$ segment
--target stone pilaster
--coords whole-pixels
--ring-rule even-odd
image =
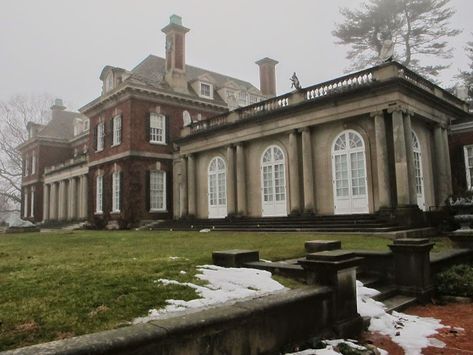
[[[194,217],[195,217],[196,213],[196,190],[195,186],[196,182],[195,171],[195,160],[194,155],[190,154],[187,159],[188,171],[188,212],[189,216]]]
[[[182,157],[181,160],[181,173],[179,181],[179,193],[180,199],[179,203],[180,207],[180,217],[183,218],[187,217],[188,213],[188,203],[187,190],[188,192],[187,185],[187,157]]]
[[[292,131],[289,135],[289,168],[290,190],[290,212],[292,215],[296,215],[300,213],[300,194],[299,171],[298,146],[297,131]]]
[[[378,189],[379,208],[392,208],[391,193],[391,189],[389,175],[389,167],[387,143],[386,126],[383,111],[379,111],[371,114],[374,118],[375,130],[376,156],[377,167]]]
[[[413,149],[412,132],[411,119],[412,113],[406,111],[403,115],[405,135],[406,147],[406,156],[408,171],[409,191],[410,205],[417,205],[417,199],[416,184],[415,171],[414,154]]]
[[[77,219],[77,181],[75,177],[69,179],[68,188],[68,207],[69,205],[68,212],[68,218],[69,220],[73,220]]]
[[[435,176],[436,186],[436,204],[440,206],[444,206],[445,202],[449,195],[450,190],[448,180],[448,172],[449,168],[447,165],[447,160],[446,156],[449,152],[446,152],[443,134],[443,129],[439,124],[434,128],[435,162],[436,172]]]
[[[50,204],[50,185],[48,184],[44,184],[43,187],[43,222],[45,222],[49,220]]]
[[[452,186],[451,167],[450,156],[448,140],[448,132],[447,128],[442,127],[442,133],[443,139],[444,145],[443,143],[445,154],[446,173],[447,185],[447,193],[449,196],[453,193]]]
[[[49,216],[50,214],[50,220],[57,220],[58,218],[58,205],[57,207],[58,199],[58,183],[55,182],[51,184],[50,193],[50,211]]]
[[[314,193],[314,175],[313,168],[312,147],[311,132],[309,127],[305,127],[307,128],[302,129],[302,152],[303,174],[304,208],[304,213],[311,214],[315,212]]]
[[[236,162],[237,168],[236,166],[237,186],[237,208],[238,214],[243,216],[247,214],[246,205],[246,184],[245,161],[244,148],[242,143],[238,143],[236,147]]]
[[[403,110],[398,107],[392,111],[393,140],[394,142],[394,152],[395,170],[397,194],[397,202],[398,206],[406,206],[410,204],[410,197],[408,165],[406,147],[406,138],[403,115]]]
[[[227,149],[227,177],[226,175],[227,181],[227,212],[229,216],[236,215],[235,187],[235,155],[233,146],[228,146]]]
[[[81,193],[82,199],[81,214],[81,218],[83,219],[87,219],[88,211],[88,180],[87,175],[83,175],[82,177],[81,175],[81,185],[82,189]]]
[[[59,182],[58,201],[58,220],[65,220],[67,217],[67,193],[66,182],[67,181],[63,180]]]

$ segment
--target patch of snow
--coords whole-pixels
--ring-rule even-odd
[[[187,274],[187,272],[183,270],[182,269],[179,273],[183,275]]]
[[[207,233],[211,231],[210,229],[206,228],[202,229],[198,232],[204,233]]]
[[[285,287],[271,278],[271,273],[267,271],[244,268],[227,268],[211,265],[204,265],[198,267],[199,274],[195,276],[209,283],[204,286],[197,285],[189,282],[184,283],[173,280],[161,279],[157,281],[164,285],[183,285],[194,289],[201,298],[188,301],[180,300],[167,300],[167,306],[160,310],[150,309],[148,316],[136,318],[132,323],[145,323],[159,318],[168,313],[211,306],[231,301],[235,302],[242,299],[257,298],[278,291],[285,290]]]
[[[403,348],[406,354],[413,355],[421,354],[421,349],[431,346],[436,347],[444,347],[445,344],[435,339],[428,338],[438,333],[437,330],[444,327],[439,320],[433,318],[413,316],[393,311],[392,314],[387,313],[383,304],[372,299],[372,297],[380,292],[363,286],[361,282],[357,281],[357,293],[358,313],[362,316],[371,318],[370,321],[369,331],[378,332],[391,338],[391,340]]]
[[[10,228],[11,227],[23,228],[28,227],[35,227],[35,223],[34,225],[32,222],[25,220],[23,220],[16,215],[11,215],[7,222]]]
[[[352,348],[358,350],[365,351],[369,350],[367,347],[359,345],[356,340],[335,339],[333,340],[325,340],[322,342],[326,344],[326,347],[323,349],[307,349],[302,351],[291,353],[287,353],[284,355],[340,355],[340,352],[335,350],[340,343],[344,343],[348,345]],[[382,349],[378,348],[377,349],[380,355],[388,355],[388,352]]]

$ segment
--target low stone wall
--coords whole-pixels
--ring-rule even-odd
[[[128,354],[138,355],[145,354],[187,355],[192,354],[275,354],[284,345],[331,333],[333,300],[331,287],[306,287],[299,289],[286,291],[257,299],[240,302],[230,305],[224,305],[201,311],[138,325],[22,348],[0,353],[4,355],[22,354],[26,355],[61,354],[65,355]]]
[[[461,264],[471,264],[473,261],[473,249],[450,249],[452,250],[447,250],[440,253],[433,254],[431,257],[431,265],[432,273],[435,274],[441,272],[446,269],[454,265]]]

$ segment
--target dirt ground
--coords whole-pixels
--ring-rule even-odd
[[[424,348],[422,352],[425,355],[436,355],[440,354],[451,355],[473,354],[473,303],[462,304],[460,303],[452,303],[444,305],[439,305],[431,304],[424,306],[413,306],[404,311],[404,313],[426,317],[432,317],[440,320],[447,328],[440,329],[438,334],[434,337],[447,345],[443,348]],[[365,333],[363,337],[365,341],[369,340],[375,345],[387,351],[391,355],[403,355],[404,351],[396,344],[391,341],[389,337],[384,336],[377,333]]]

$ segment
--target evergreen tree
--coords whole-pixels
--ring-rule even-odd
[[[466,53],[470,61],[468,70],[460,72],[459,78],[466,87],[468,90],[468,92],[470,99],[473,99],[473,41],[469,41],[471,42],[467,42],[466,51]]]
[[[420,64],[422,59],[429,56],[436,61],[440,59],[446,60],[452,58],[452,50],[448,45],[447,38],[457,36],[461,31],[450,28],[449,20],[456,11],[450,7],[450,0],[368,0],[358,9],[341,8],[340,12],[344,17],[344,22],[336,25],[333,35],[338,39],[337,43],[351,46],[346,58],[352,62],[350,69],[359,69],[378,63],[384,37],[389,33],[395,45],[393,59],[423,75],[434,77],[442,70],[449,66],[445,63],[440,63],[433,65]]]

